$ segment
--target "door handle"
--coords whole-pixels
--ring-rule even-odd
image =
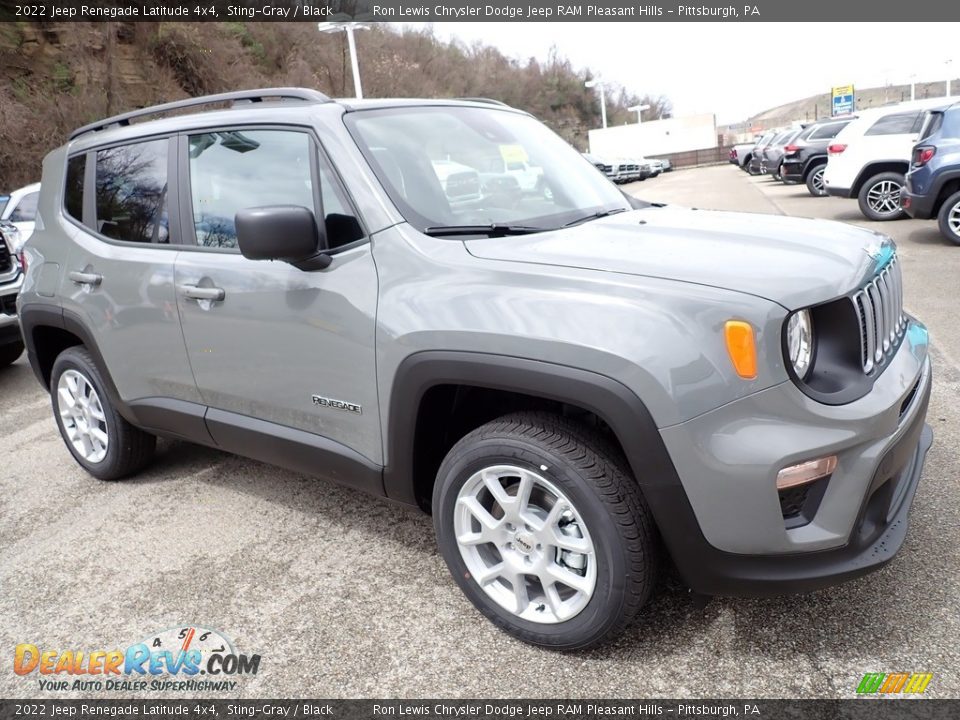
[[[70,271],[68,274],[69,279],[75,283],[83,285],[96,286],[100,284],[103,279],[102,275],[96,273],[80,271]]]
[[[225,292],[222,288],[212,287],[203,287],[188,284],[180,286],[180,290],[183,295],[188,298],[200,300],[217,301],[223,301],[225,297]]]

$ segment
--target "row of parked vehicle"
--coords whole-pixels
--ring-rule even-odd
[[[618,159],[602,158],[585,152],[583,156],[592,163],[612,181],[617,184],[646,180],[672,170],[672,165],[669,159],[637,158],[628,158]]]
[[[854,115],[829,119],[765,133],[754,142],[735,146],[730,152],[730,161],[752,175],[766,174],[787,184],[805,183],[811,195],[856,199],[863,215],[873,221],[889,221],[909,216],[920,219],[937,219],[942,236],[960,245],[960,104],[944,97],[899,103],[861,111]]]
[[[25,268],[23,246],[34,230],[40,187],[38,183],[17,190],[9,194],[0,194],[0,368],[11,364],[22,354],[24,347],[20,334],[16,306],[17,295],[22,285]]]

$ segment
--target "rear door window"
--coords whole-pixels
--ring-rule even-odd
[[[77,221],[82,222],[83,216],[83,200],[86,159],[87,155],[83,154],[69,158],[67,165],[67,173],[64,194],[64,208],[67,214]]]
[[[161,139],[98,150],[96,156],[96,207],[95,230],[107,238],[128,242],[164,244],[170,243],[167,195],[167,177],[168,139]]]

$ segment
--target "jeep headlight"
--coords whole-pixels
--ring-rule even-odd
[[[805,380],[810,370],[813,356],[814,344],[812,321],[810,311],[805,309],[792,314],[788,320],[786,333],[788,358],[797,377],[801,380]]]

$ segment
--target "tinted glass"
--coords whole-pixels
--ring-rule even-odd
[[[169,225],[167,209],[167,140],[163,139],[100,150],[96,159],[96,230],[108,238],[139,243],[169,243]]]
[[[31,222],[35,221],[39,192],[34,192],[23,196],[11,213],[8,219],[12,222]]]
[[[929,137],[938,131],[942,127],[944,116],[944,112],[934,112],[930,113],[920,139],[923,140]]]
[[[810,140],[825,139],[833,139],[849,122],[843,122],[841,123],[829,123],[815,127],[814,131],[808,136]]]
[[[9,196],[5,195],[0,196],[0,216],[1,216],[9,200]]]
[[[912,111],[914,112],[901,113],[884,116],[876,121],[864,135],[879,135],[906,134],[911,132],[920,115],[920,111]]]
[[[304,133],[272,130],[236,130],[213,132],[189,136],[190,179],[194,221],[198,245],[206,247],[237,248],[235,216],[238,211],[249,208],[273,205],[298,205],[314,210],[314,198],[310,159],[312,148],[309,136]]]
[[[363,231],[356,217],[344,192],[322,155],[319,164],[320,172],[321,194],[325,219],[328,247],[335,248],[356,241],[364,237]]]
[[[84,179],[86,162],[86,154],[69,158],[67,166],[64,205],[67,214],[78,221],[82,221]]]
[[[380,181],[406,220],[422,231],[440,226],[485,225],[503,223],[521,225],[538,230],[554,229],[603,211],[628,210],[630,205],[616,187],[593,168],[571,146],[534,119],[516,112],[472,107],[429,107],[419,106],[347,113],[344,120]]]

